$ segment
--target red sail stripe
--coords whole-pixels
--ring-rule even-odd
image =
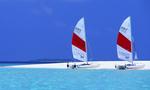
[[[74,33],[73,32],[72,44],[85,52],[86,52],[86,48],[85,41],[83,40],[78,36]]]
[[[126,50],[130,52],[131,52],[131,41],[129,40],[119,32],[118,37],[117,44]]]

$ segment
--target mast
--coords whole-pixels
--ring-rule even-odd
[[[132,34],[131,21],[131,16],[130,18],[130,23],[131,35],[131,42],[132,54],[132,64],[133,66],[134,55],[133,57],[134,53],[134,43],[132,42],[134,42]]]
[[[133,56],[133,60],[137,60],[138,59],[137,55],[137,51],[135,45],[135,41],[133,37],[132,36],[133,47],[133,51],[134,55]]]
[[[85,44],[86,50],[87,55],[88,54],[87,43],[87,41],[86,42],[86,46]],[[85,26],[85,20],[83,16],[84,22],[84,28],[86,29]],[[86,62],[88,65],[88,56],[85,58],[87,59]],[[88,40],[86,38],[86,31],[85,32],[85,40]]]
[[[133,43],[134,45],[133,41],[133,37],[131,37],[132,42],[131,40],[132,44],[131,43],[132,48],[132,66],[133,64],[134,57],[133,54],[134,56],[133,50],[134,52],[133,45],[134,47]]]

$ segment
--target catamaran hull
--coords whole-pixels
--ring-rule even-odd
[[[145,66],[145,64],[137,64],[128,66],[128,64],[123,64],[125,65],[115,65],[115,68],[119,70],[132,69],[132,70],[143,69]]]
[[[92,64],[77,64],[79,65],[74,64],[69,66],[69,68],[74,69],[82,69],[80,68],[84,69],[85,68],[86,69],[90,68],[88,69],[97,68],[101,65],[100,64],[96,64],[90,63]]]
[[[85,65],[78,65],[78,68],[96,68],[100,66],[100,64],[89,64]]]
[[[143,69],[145,65],[146,64],[135,64],[137,65],[130,66],[126,66],[127,69]]]

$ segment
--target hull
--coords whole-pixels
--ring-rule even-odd
[[[127,64],[126,68],[129,69],[143,69],[145,65],[146,64],[133,64],[135,65],[133,65],[128,66]]]
[[[92,63],[88,64],[80,64],[78,65],[74,64],[69,67],[72,69],[76,69],[79,68],[77,69],[84,68],[82,69],[86,68],[84,69],[89,68],[97,68],[101,65],[100,64]]]
[[[115,68],[121,70],[130,69],[135,70],[140,69],[144,69],[145,65],[146,64],[132,64],[134,65],[130,64],[125,64],[123,65],[115,65]]]
[[[92,64],[84,64],[78,65],[78,68],[96,68],[100,66],[100,64],[96,64],[90,63]]]

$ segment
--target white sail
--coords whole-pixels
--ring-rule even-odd
[[[135,52],[134,59],[135,60],[137,60],[138,59],[137,52]]]
[[[133,57],[132,52],[132,40],[131,36],[132,38],[131,29],[131,21],[130,17],[129,17],[125,19],[121,26],[118,34],[117,45],[117,50],[118,58],[123,59],[121,60],[126,60],[130,62],[134,61],[133,60],[133,59],[132,55]]]
[[[77,23],[74,29],[73,35],[72,38],[72,50],[73,58],[78,59],[78,60],[86,62],[87,60],[87,53],[86,42],[85,27],[84,18],[81,18]]]

